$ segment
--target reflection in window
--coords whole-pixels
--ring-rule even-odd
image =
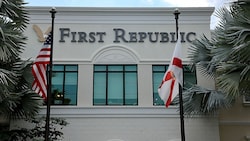
[[[154,65],[152,66],[153,72],[153,104],[156,105],[164,105],[164,103],[161,99],[158,94],[158,88],[162,81],[164,75],[168,68],[168,65]],[[196,73],[191,70],[191,66],[187,65],[183,65],[183,78],[184,84],[183,90],[187,89],[191,87],[192,87],[192,85],[197,83],[196,74]]]
[[[78,69],[77,65],[54,65],[52,69],[52,104],[55,105],[76,105],[77,103],[77,83],[78,73]]]
[[[94,105],[138,105],[137,83],[137,66],[135,65],[95,65],[94,68],[94,97],[93,101]]]

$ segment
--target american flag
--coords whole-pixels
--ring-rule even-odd
[[[34,77],[34,81],[32,85],[32,89],[37,93],[43,98],[46,99],[47,97],[47,78],[46,74],[47,66],[50,62],[51,48],[51,43],[52,37],[50,32],[47,37],[45,42],[44,42],[43,46],[40,51],[34,62],[32,66],[32,73]]]

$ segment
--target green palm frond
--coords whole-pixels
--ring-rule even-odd
[[[223,93],[215,90],[210,90],[196,85],[183,92],[184,112],[187,115],[207,114],[215,114],[219,108],[226,108],[230,107],[230,102],[225,96]]]
[[[14,72],[19,76],[18,79],[17,84],[15,86],[16,92],[31,88],[31,85],[34,79],[33,80],[31,69],[31,62],[27,61],[20,61],[15,63],[14,62],[13,68],[13,72]]]
[[[0,114],[4,115],[6,117],[4,118],[12,119],[16,119],[32,117],[36,115],[39,111],[40,107],[42,104],[43,100],[38,95],[34,93],[30,90],[26,90],[18,93],[12,93],[7,96],[1,103],[0,101]]]
[[[227,8],[223,7],[221,8],[216,10],[215,12],[215,16],[219,18],[217,19],[220,19],[218,24],[219,25],[215,27],[215,31],[218,30],[222,30],[222,31],[226,29],[227,26],[228,28],[228,25],[229,21],[233,21],[232,16]]]
[[[231,59],[235,61],[236,62],[246,62],[250,61],[249,57],[248,52],[250,52],[250,19],[248,15],[250,15],[250,14],[249,10],[250,6],[248,6],[248,10],[243,7],[236,4],[236,5],[231,8],[230,12],[234,20],[230,21],[230,28],[229,26],[227,30],[228,34],[227,33],[226,38],[230,41],[229,43],[233,46],[232,55],[234,58]]]
[[[240,74],[240,80],[243,81],[250,81],[250,64],[245,64],[245,65],[241,73]]]
[[[203,75],[214,74],[216,87],[216,90],[209,90],[196,86],[189,90],[184,93],[185,105],[185,109],[187,114],[204,113],[210,113],[211,111],[215,111],[222,107],[227,107],[227,105],[233,104],[234,100],[243,95],[250,95],[250,56],[249,58],[250,48],[250,1],[246,0],[239,0],[231,4],[230,8],[222,8],[216,11],[216,15],[220,20],[218,25],[213,32],[210,40],[203,37],[200,39],[195,40],[192,44],[190,57],[193,64],[202,66],[200,70]]]
[[[239,83],[240,81],[239,72],[231,72],[233,73],[226,74],[222,74],[216,78],[216,84],[220,89],[221,90],[229,97],[231,97],[231,99],[234,99],[238,97],[239,95],[240,97],[239,88]]]
[[[238,68],[234,70],[237,71],[233,73],[238,73],[235,75],[239,76],[235,78],[238,80],[233,79],[237,82],[230,82],[233,83],[237,83],[238,88],[234,88],[234,89],[238,89],[239,93],[239,95],[249,95],[250,93],[250,65],[243,63],[245,64],[239,63],[236,65],[230,67],[233,67]],[[228,92],[229,94],[231,93],[229,92]]]
[[[212,38],[212,42],[214,46],[212,53],[217,62],[223,62],[231,60],[233,56],[232,51],[233,46],[232,44],[232,40],[228,37],[228,33],[229,34],[235,33],[232,31],[227,30],[232,27],[232,22],[233,24],[234,20],[230,12],[227,8],[222,8],[216,11],[216,16],[220,18],[220,20],[219,24],[214,31]]]
[[[16,80],[18,79],[16,79],[17,75],[13,72],[5,69],[0,68],[0,85],[10,86],[8,85],[12,84],[16,84]]]
[[[24,30],[26,28],[26,24],[28,24],[28,12],[25,8],[24,5],[27,4],[22,1],[24,0],[3,0],[2,3],[0,10],[1,17],[2,15],[6,20],[15,24],[15,27],[21,30]],[[9,18],[6,18],[7,17]]]
[[[201,39],[195,39],[192,43],[191,47],[189,49],[189,56],[193,56],[189,58],[192,60],[191,61],[196,64],[197,63],[205,64],[204,65],[206,68],[207,63],[203,63],[203,62],[207,62],[211,60],[212,58],[211,53],[211,49],[213,45],[210,42],[205,35],[204,35],[199,38]]]
[[[26,39],[23,34],[23,31],[28,23],[28,14],[24,6],[23,0],[3,0],[0,11],[0,112],[1,116],[4,116],[9,119],[15,119],[20,118],[31,117],[37,114],[39,109],[42,103],[42,99],[36,94],[31,90],[31,83],[32,79],[30,63],[29,61],[23,61],[20,59],[20,55],[23,51],[25,47],[25,41]]]
[[[2,32],[0,32],[0,60],[1,64],[5,63],[8,64],[11,62],[15,62],[16,58],[17,60],[20,54],[23,50],[25,37],[23,36],[21,32],[16,29],[14,29],[13,25],[10,23],[4,23],[4,22],[1,18],[0,21],[0,27]]]
[[[233,72],[238,72],[238,77],[240,77],[240,75],[239,75],[241,70],[243,70],[246,65],[239,62],[233,62],[229,61],[227,62],[220,62],[218,68],[217,66],[217,71],[218,75],[226,74],[235,73]]]
[[[0,114],[4,115],[7,118],[15,119],[27,117],[31,117],[38,113],[39,108],[42,104],[43,100],[40,98],[38,94],[34,93],[31,89],[31,78],[32,80],[31,73],[30,62],[28,61],[20,61],[15,63],[14,63],[12,67],[11,68],[11,72],[15,75],[15,79],[12,78],[11,80],[15,80],[15,83],[12,83],[8,85],[0,85],[1,90],[0,91]]]
[[[247,41],[243,43],[234,47],[232,51],[232,55],[234,56],[232,59],[233,61],[238,62],[249,62],[250,60],[249,56],[250,48],[250,41]]]
[[[0,85],[3,87],[1,88],[6,87],[5,90],[12,91],[12,92],[17,91],[19,91],[19,89],[27,89],[28,84],[30,84],[30,82],[25,80],[27,77],[27,79],[32,79],[32,77],[30,78],[31,74],[30,76],[24,76],[24,74],[29,73],[31,72],[30,68],[30,64],[26,64],[26,61],[18,61],[20,62],[16,62],[10,65],[4,65],[0,66]]]
[[[211,53],[213,46],[211,42],[204,35],[199,38],[201,39],[197,39],[192,42],[192,44],[189,49],[189,57],[192,63],[193,64],[197,65],[197,69],[204,75],[209,77],[213,77],[215,68],[216,66],[216,62],[210,61],[214,59],[213,58]]]

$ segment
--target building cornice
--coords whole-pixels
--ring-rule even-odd
[[[138,24],[144,23],[145,24],[167,24],[165,23],[172,24],[175,22],[173,13],[176,8],[154,7],[57,7],[56,10],[57,11],[56,15],[56,19],[55,19],[57,23],[101,23],[106,24],[115,23]],[[213,13],[214,9],[213,7],[182,7],[178,9],[181,13],[180,18],[180,23],[192,23],[195,21],[199,21],[199,23],[207,23],[210,19],[211,14]],[[50,13],[51,7],[27,7],[28,12],[29,11],[31,19],[31,22],[46,23],[50,17]]]

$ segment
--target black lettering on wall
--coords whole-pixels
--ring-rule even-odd
[[[115,40],[112,42],[116,43],[120,43],[120,39],[125,42],[129,42],[125,39],[124,35],[125,37],[125,30],[120,28],[116,28],[112,29],[115,31]]]
[[[106,32],[97,32],[96,35],[98,36],[99,34],[99,38],[98,42],[100,43],[104,42],[103,37],[105,34],[106,36]]]
[[[153,34],[153,32],[149,32],[148,33],[149,37],[149,41],[152,42],[157,42],[158,40],[158,38],[159,32],[154,32],[155,33]],[[153,41],[153,35],[154,35],[155,35],[154,39],[155,38]]]
[[[65,42],[64,37],[66,37],[64,36],[69,37],[70,29],[71,28],[59,28],[60,32],[60,36],[61,34],[59,42]]]
[[[164,43],[169,42],[169,40],[168,33],[166,32],[161,32],[160,35],[161,35],[161,39],[160,42]]]
[[[188,42],[192,42],[192,40],[190,38],[191,35],[196,36],[196,33],[192,32],[188,32],[190,33],[187,33],[186,39]]]

